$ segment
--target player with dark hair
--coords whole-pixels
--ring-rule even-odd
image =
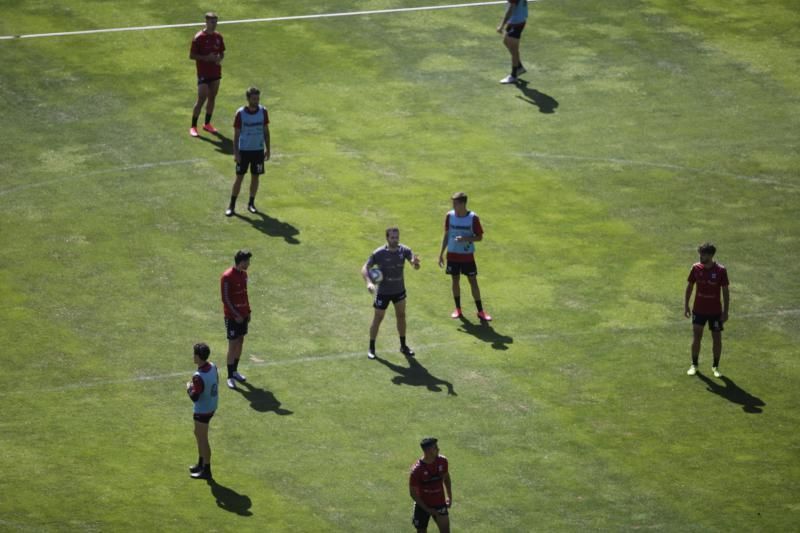
[[[425,533],[431,516],[441,533],[449,533],[450,527],[448,510],[452,503],[452,490],[447,458],[439,454],[438,439],[431,437],[426,437],[420,443],[424,455],[411,466],[409,483],[410,495],[414,502],[412,522],[418,532]]]
[[[728,276],[726,268],[713,260],[716,250],[714,244],[707,242],[698,247],[700,261],[692,266],[687,280],[688,282],[685,292],[685,317],[692,317],[693,331],[693,342],[691,348],[692,363],[686,374],[695,376],[698,366],[701,343],[706,323],[711,331],[713,359],[712,372],[716,378],[722,377],[719,368],[722,349],[722,338],[723,324],[727,321],[730,301]],[[689,302],[695,285],[697,288],[692,309],[690,312]]]
[[[254,202],[258,188],[260,175],[264,173],[264,162],[271,158],[270,141],[269,118],[267,109],[260,104],[260,89],[251,86],[246,92],[247,105],[239,108],[236,113],[234,121],[234,138],[233,143],[236,166],[235,172],[236,176],[232,189],[230,203],[225,215],[229,217],[234,214],[236,201],[243,180],[249,166],[251,175],[250,190],[248,209],[252,214],[257,212]]]
[[[370,330],[370,341],[368,355],[369,359],[374,359],[376,355],[375,343],[381,322],[390,303],[394,304],[397,323],[397,328],[400,340],[400,352],[409,357],[413,357],[415,353],[406,343],[406,292],[404,282],[404,265],[407,260],[417,271],[420,267],[420,259],[407,247],[399,242],[399,227],[388,227],[385,233],[387,244],[374,250],[362,267],[361,272],[370,293],[375,294],[374,306],[374,315]],[[383,278],[377,287],[369,275],[369,269],[376,267],[381,271]]]
[[[198,92],[192,115],[192,125],[189,132],[192,137],[198,137],[197,122],[204,103],[206,104],[206,111],[203,129],[211,133],[217,133],[217,129],[210,123],[213,112],[221,78],[221,63],[224,57],[225,47],[222,35],[215,31],[218,21],[218,15],[213,12],[207,12],[205,16],[205,28],[196,33],[192,41],[189,58],[196,62]]]
[[[504,29],[506,33],[503,42],[511,54],[512,64],[511,73],[499,82],[503,84],[512,84],[518,82],[518,76],[526,72],[526,70],[521,62],[519,48],[521,35],[525,27],[528,15],[528,9],[527,0],[507,0],[508,4],[503,19],[497,28],[497,32],[502,34]]]
[[[227,365],[227,386],[232,389],[236,388],[235,381],[245,382],[246,378],[237,371],[242,351],[244,338],[247,335],[251,312],[247,290],[247,273],[252,255],[248,250],[238,250],[234,258],[234,266],[229,268],[222,274],[220,282],[221,296],[224,310],[226,331],[228,342]]]
[[[187,392],[194,405],[193,414],[195,435],[199,454],[198,463],[189,469],[191,477],[197,479],[211,479],[211,451],[208,436],[209,424],[218,406],[218,371],[216,366],[208,360],[210,355],[210,347],[204,343],[196,343],[193,348],[193,357],[197,370],[193,375],[191,381],[187,383]]]
[[[462,318],[460,291],[460,274],[466,275],[470,285],[472,294],[478,311],[477,316],[482,321],[491,321],[492,317],[483,309],[477,278],[477,268],[474,258],[474,243],[483,240],[483,230],[478,215],[466,209],[468,197],[464,192],[458,192],[451,197],[453,209],[446,214],[444,236],[438,262],[440,268],[444,266],[444,253],[447,249],[447,260],[446,273],[452,277],[452,290],[455,303],[455,309],[451,315],[453,319]]]

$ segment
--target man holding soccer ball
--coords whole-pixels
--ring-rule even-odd
[[[376,355],[375,343],[381,322],[390,303],[394,304],[397,323],[397,328],[400,339],[400,352],[409,358],[415,355],[414,351],[406,345],[406,318],[405,314],[406,298],[403,269],[406,261],[410,262],[417,271],[420,267],[420,259],[410,249],[399,242],[399,227],[390,227],[385,230],[387,244],[376,249],[369,257],[362,267],[361,272],[369,292],[375,295],[374,306],[374,315],[370,330],[370,341],[368,355],[369,359],[374,359]]]

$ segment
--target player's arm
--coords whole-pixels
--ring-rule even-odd
[[[192,381],[187,383],[187,392],[190,398],[195,403],[199,398],[204,389],[204,384],[202,379],[198,376],[193,376]]]
[[[373,265],[371,256],[364,264],[361,269],[361,273],[366,283],[367,290],[371,293],[374,293],[376,287],[370,278],[368,273],[368,269]]]
[[[439,267],[444,267],[444,258],[443,260],[444,253],[447,248],[448,240],[448,233],[449,233],[448,229],[445,229],[442,241],[440,253],[438,259],[438,263]]]
[[[435,518],[437,514],[434,509],[426,505],[422,500],[418,486],[410,485],[410,495],[413,501],[422,509],[431,515]]]
[[[722,289],[723,311],[721,319],[723,323],[728,320],[728,315],[730,298],[729,293],[729,286],[723,286]]]
[[[443,479],[444,485],[446,489],[447,494],[447,498],[446,500],[448,508],[452,505],[453,498],[452,494],[451,481],[449,471],[444,473]]]
[[[236,309],[230,298],[230,284],[228,280],[223,278],[222,282],[221,291],[223,305],[232,312],[237,322],[241,322],[243,319]]]
[[[237,163],[241,162],[240,161],[239,142],[241,129],[235,127],[234,130],[233,148],[234,152],[234,158]],[[238,115],[237,118],[238,120]]]
[[[691,311],[689,306],[689,302],[692,294],[695,282],[693,280],[689,280],[685,291],[684,308],[684,314],[687,319],[691,316]]]
[[[408,261],[415,269],[420,269],[420,259],[418,255],[414,254],[410,249],[406,249],[406,253],[404,259]]]
[[[516,0],[509,0],[504,16],[500,24],[497,28],[497,33],[502,33],[503,29],[510,18],[515,4],[516,4]]]

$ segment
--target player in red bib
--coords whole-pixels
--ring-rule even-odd
[[[245,382],[246,378],[238,372],[238,366],[242,351],[244,338],[247,335],[251,312],[247,290],[247,273],[252,255],[248,250],[240,250],[234,255],[235,266],[227,269],[221,276],[220,287],[225,319],[226,333],[228,341],[227,366],[227,378],[226,383],[229,388],[235,389],[235,381]]]
[[[431,515],[440,532],[449,533],[450,529],[448,509],[452,504],[452,491],[447,458],[439,454],[438,439],[431,437],[422,439],[420,443],[424,455],[413,464],[411,468],[409,481],[410,495],[414,502],[412,522],[418,532],[422,533],[426,532]]]
[[[729,282],[727,272],[724,266],[713,261],[716,249],[712,243],[704,243],[697,248],[701,260],[692,266],[688,278],[688,282],[685,293],[685,315],[688,319],[691,315],[693,326],[693,341],[691,349],[692,365],[686,374],[694,376],[697,372],[701,342],[704,331],[704,327],[707,323],[711,332],[713,344],[713,362],[712,371],[715,377],[720,378],[719,364],[722,350],[721,332],[723,331],[723,325],[728,319],[729,301]],[[697,288],[693,306],[690,312],[689,302],[695,285]]]
[[[195,34],[191,44],[189,59],[196,62],[197,75],[198,79],[197,85],[198,89],[197,97],[192,116],[192,125],[190,129],[190,135],[198,138],[197,123],[202,107],[206,103],[206,111],[203,129],[215,135],[218,131],[210,122],[214,109],[216,96],[218,92],[221,78],[221,63],[224,57],[225,47],[222,35],[215,31],[218,21],[217,13],[210,12],[205,14],[205,28]]]

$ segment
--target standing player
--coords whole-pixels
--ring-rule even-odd
[[[243,179],[249,167],[251,172],[250,193],[248,209],[252,214],[257,212],[254,203],[259,184],[259,176],[264,173],[264,161],[270,159],[270,136],[268,110],[260,104],[260,89],[251,86],[246,92],[247,106],[240,107],[236,113],[234,121],[234,158],[236,162],[236,176],[231,195],[230,204],[224,215],[229,217],[234,214],[236,200],[239,193]]]
[[[238,372],[238,366],[242,351],[244,337],[248,332],[251,311],[247,291],[247,273],[252,255],[248,250],[239,250],[235,255],[235,265],[224,272],[221,278],[221,296],[224,309],[226,331],[228,342],[227,365],[227,386],[232,389],[236,388],[234,381],[245,382],[246,378]]]
[[[505,27],[506,34],[503,41],[506,47],[511,54],[512,64],[511,74],[500,80],[501,84],[511,84],[517,82],[518,76],[526,72],[520,58],[519,46],[522,32],[524,29],[528,15],[528,9],[527,0],[507,0],[508,4],[504,17],[500,24],[497,28],[497,32],[502,34]]]
[[[222,35],[215,31],[218,20],[217,14],[209,11],[205,16],[205,28],[197,33],[192,40],[189,58],[196,62],[198,81],[197,85],[198,89],[197,98],[193,111],[190,132],[191,137],[198,137],[197,122],[203,105],[207,100],[205,119],[203,129],[211,133],[217,133],[217,129],[210,123],[214,109],[216,96],[218,92],[221,78],[221,63],[224,57],[225,46]]]
[[[453,209],[447,213],[445,220],[445,230],[438,262],[440,267],[444,266],[443,254],[447,249],[447,262],[446,273],[452,276],[452,290],[455,302],[455,309],[451,315],[453,319],[462,318],[460,291],[460,274],[465,274],[468,278],[474,300],[478,311],[477,316],[482,321],[491,321],[492,317],[483,310],[477,278],[477,268],[474,258],[474,243],[482,240],[483,230],[478,216],[473,212],[467,210],[466,206],[468,197],[464,192],[458,192],[451,197]]]
[[[700,261],[692,266],[688,278],[688,282],[685,293],[685,315],[688,319],[691,315],[693,326],[693,342],[691,348],[692,363],[686,374],[695,375],[697,371],[702,338],[706,322],[711,332],[713,345],[713,363],[712,370],[715,377],[720,378],[719,364],[722,350],[722,338],[723,324],[728,320],[729,302],[729,282],[727,272],[724,266],[713,261],[716,250],[714,244],[706,242],[698,247]],[[693,306],[690,313],[689,302],[695,284],[697,288]]]
[[[374,359],[376,355],[375,343],[381,322],[390,303],[394,304],[397,323],[397,328],[400,340],[400,352],[409,357],[413,357],[416,353],[406,345],[406,292],[404,284],[404,269],[405,261],[409,261],[417,271],[420,267],[420,259],[410,249],[399,242],[399,227],[389,227],[385,232],[387,244],[375,249],[362,267],[361,272],[370,293],[377,293],[373,304],[374,310],[374,315],[370,330],[370,341],[368,355],[369,359]],[[384,276],[377,288],[369,276],[369,269],[376,265]]]
[[[196,343],[194,347],[194,362],[198,369],[193,375],[191,381],[187,383],[187,392],[194,404],[193,415],[195,432],[199,454],[198,463],[189,469],[191,477],[197,479],[212,479],[211,464],[211,451],[208,436],[209,424],[218,406],[218,373],[217,368],[212,362],[208,361],[210,354],[210,347],[204,343]]]
[[[439,454],[438,439],[431,437],[422,439],[420,443],[424,455],[413,464],[411,468],[409,484],[411,497],[414,501],[412,522],[418,532],[422,533],[426,532],[431,515],[440,532],[449,533],[450,529],[448,509],[452,504],[452,490],[447,458]]]

